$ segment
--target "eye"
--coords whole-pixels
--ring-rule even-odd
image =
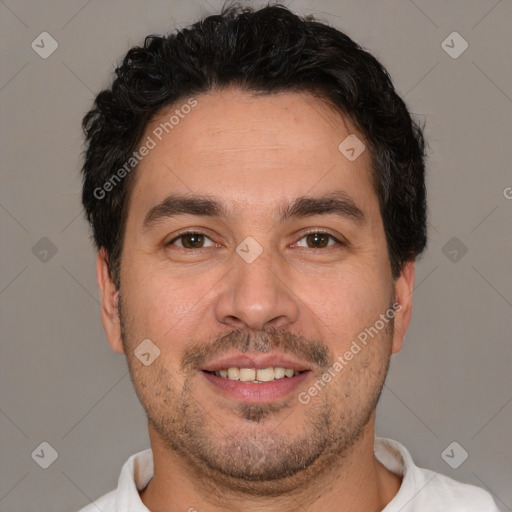
[[[297,241],[296,245],[300,247],[304,247],[316,249],[321,249],[335,245],[342,245],[344,244],[330,234],[323,232],[313,232],[306,235]]]
[[[167,245],[171,246],[172,245],[187,249],[197,249],[201,248],[210,247],[214,245],[213,241],[207,236],[201,233],[195,232],[188,232],[184,233],[170,241]]]

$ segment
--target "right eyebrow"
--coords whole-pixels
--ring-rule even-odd
[[[161,220],[174,217],[178,215],[189,214],[191,215],[217,217],[226,216],[226,211],[224,206],[217,201],[211,198],[203,196],[188,197],[186,196],[170,195],[149,210],[146,215],[143,222],[143,230],[149,230]]]

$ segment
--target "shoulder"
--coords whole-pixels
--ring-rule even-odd
[[[115,512],[115,491],[111,491],[100,498],[96,500],[80,510],[79,512],[98,512],[99,509],[103,512]]]
[[[427,473],[427,479],[432,479],[431,483],[432,487],[429,496],[439,506],[438,511],[463,512],[499,512],[499,511],[491,495],[485,490],[476,486],[459,482],[444,475],[427,470],[419,468],[417,470]]]
[[[402,477],[402,484],[397,494],[384,510],[384,512],[394,512],[399,510],[405,512],[499,512],[497,507],[491,495],[485,490],[475,486],[459,482],[442,474],[416,466],[408,450],[402,445],[396,441],[389,439],[376,437],[375,442],[375,454],[379,461],[389,470]]]
[[[140,500],[139,491],[145,487],[152,477],[153,473],[153,459],[151,449],[147,449],[131,456],[125,463],[122,468],[118,481],[118,485],[116,489],[104,495],[80,510],[79,512],[113,512],[133,510],[147,511],[147,509]]]

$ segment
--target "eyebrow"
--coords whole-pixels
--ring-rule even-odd
[[[160,222],[161,220],[187,214],[191,215],[211,217],[226,217],[228,212],[226,208],[221,203],[214,199],[202,196],[186,196],[170,195],[158,204],[150,209],[146,215],[143,222],[143,229],[148,231],[152,227]]]
[[[367,220],[365,213],[363,211],[349,195],[342,191],[334,191],[319,197],[313,197],[303,196],[296,199],[293,203],[282,208],[280,212],[282,222],[291,218],[298,218],[316,215],[322,215],[333,214],[347,219],[353,222],[359,226],[363,226]]]
[[[301,218],[316,215],[324,215],[333,214],[349,220],[362,227],[367,221],[367,217],[363,211],[348,194],[342,191],[334,191],[319,197],[305,196],[298,197],[291,203],[282,204],[278,209],[278,214],[281,222],[294,218]],[[148,230],[163,220],[185,214],[208,217],[229,217],[229,211],[224,204],[213,198],[206,196],[196,196],[170,195],[149,210],[146,215],[143,222],[143,230]]]

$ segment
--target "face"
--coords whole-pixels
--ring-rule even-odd
[[[196,96],[197,105],[159,141],[153,133],[180,105],[161,113],[145,131],[157,143],[139,165],[130,200],[121,265],[119,316],[112,304],[115,292],[101,253],[98,258],[98,277],[104,303],[103,320],[112,348],[126,354],[135,389],[147,413],[153,435],[194,472],[248,490],[266,482],[269,486],[301,479],[330,465],[359,440],[371,423],[392,352],[399,350],[409,319],[414,265],[407,264],[398,280],[392,280],[378,199],[372,186],[369,150],[351,162],[337,147],[351,132],[364,141],[343,117],[320,100],[306,94],[288,93],[255,97],[234,89]],[[145,363],[133,353],[145,339]],[[398,311],[389,310],[398,301]]]

